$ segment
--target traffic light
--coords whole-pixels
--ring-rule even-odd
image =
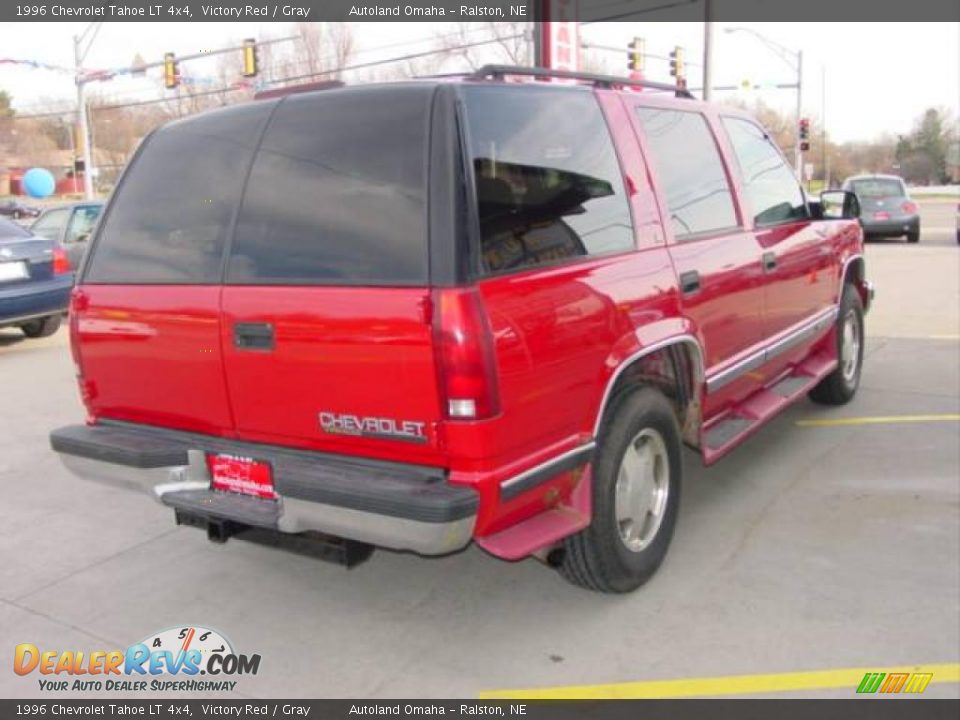
[[[670,75],[677,78],[685,78],[684,52],[682,47],[676,46],[670,53]]]
[[[801,118],[799,122],[799,133],[798,131],[801,152],[807,152],[810,148],[809,138],[810,122],[808,118]]]
[[[627,66],[629,70],[641,72],[644,68],[645,43],[643,38],[635,37],[628,47],[628,62]]]
[[[177,87],[180,82],[180,76],[179,67],[173,52],[164,54],[164,84],[167,89],[172,89]]]
[[[258,71],[258,57],[256,40],[252,38],[248,38],[243,41],[243,68],[242,75],[245,77],[253,77],[257,75]]]

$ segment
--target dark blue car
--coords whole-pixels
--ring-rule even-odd
[[[27,337],[34,338],[49,336],[56,332],[60,325],[62,315],[66,311],[73,282],[73,272],[66,254],[61,246],[56,242],[35,236],[26,230],[4,218],[0,218],[0,328],[15,326],[20,328]]]

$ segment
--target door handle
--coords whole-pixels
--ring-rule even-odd
[[[679,277],[681,292],[685,295],[691,295],[699,292],[701,288],[700,277],[698,271],[694,270],[681,273]]]
[[[237,350],[264,350],[269,351],[274,349],[275,340],[274,335],[274,326],[270,323],[235,323],[234,328],[234,344]]]
[[[777,265],[777,260],[776,255],[772,252],[767,252],[762,255],[762,260],[763,268],[765,272],[771,272],[776,269]]]

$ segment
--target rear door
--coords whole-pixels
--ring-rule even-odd
[[[71,319],[79,362],[91,415],[217,434],[233,434],[233,422],[224,377],[220,338],[220,281],[226,243],[241,196],[242,186],[257,142],[273,104],[265,102],[237,106],[173,123],[155,132],[144,143],[118,187],[98,231],[75,298]]]
[[[250,173],[230,253],[222,296],[221,346],[237,433],[245,439],[396,459],[434,461],[440,410],[432,340],[429,282],[427,175],[428,131],[433,87],[413,84],[392,88],[335,90],[284,98],[270,120]]]
[[[670,252],[678,275],[684,314],[695,322],[701,336],[708,375],[722,375],[762,342],[764,326],[764,284],[761,262],[761,248],[752,234],[741,227],[730,179],[715,137],[705,116],[700,111],[677,108],[673,105],[655,105],[651,99],[633,107],[641,143],[652,167],[652,175],[662,202],[662,213],[672,238]],[[728,380],[717,384],[706,399],[705,415],[709,415],[731,398],[735,399],[754,387],[754,381],[744,373],[726,373]]]

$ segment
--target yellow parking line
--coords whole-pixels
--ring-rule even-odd
[[[927,415],[880,416],[868,417],[854,417],[814,420],[800,420],[796,422],[796,426],[807,427],[828,427],[862,425],[939,422],[960,421],[960,414],[933,414]]]
[[[496,690],[479,693],[481,699],[652,699],[737,695],[847,688],[853,696],[866,673],[882,672],[891,673],[932,673],[931,683],[960,683],[960,663],[913,665],[915,666],[845,668],[807,672],[745,675],[720,677],[683,679],[511,690]]]

